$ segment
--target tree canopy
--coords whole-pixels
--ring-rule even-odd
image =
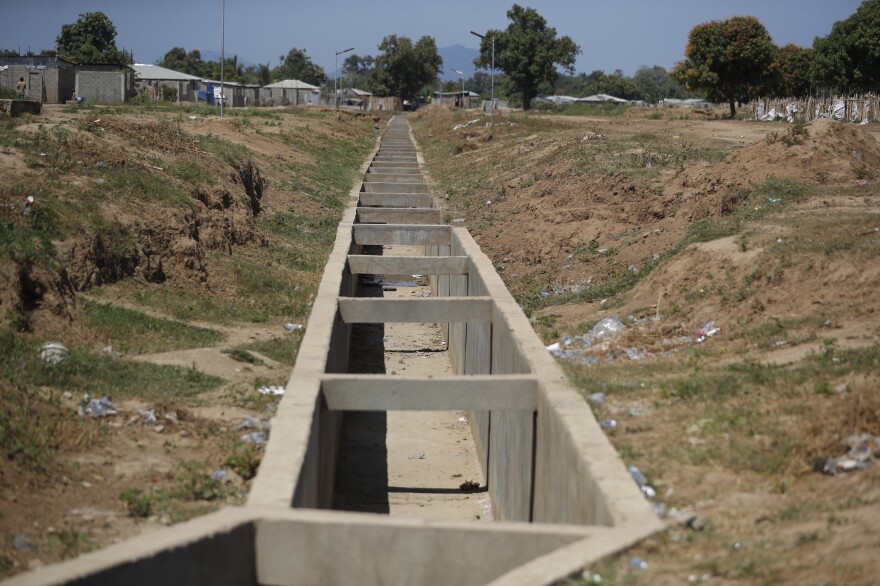
[[[380,53],[375,59],[368,86],[375,95],[398,96],[404,100],[413,101],[426,86],[433,83],[440,71],[442,59],[437,51],[435,40],[429,36],[424,36],[414,44],[407,36],[390,35],[385,37],[378,47]]]
[[[133,62],[132,56],[117,48],[115,40],[117,33],[116,27],[108,17],[102,12],[90,12],[80,15],[76,23],[63,25],[60,33],[56,40],[58,54],[63,58],[76,63],[128,64]]]
[[[729,102],[732,117],[736,112],[736,102],[746,100],[758,93],[764,80],[764,74],[775,57],[775,47],[768,32],[758,19],[750,16],[738,16],[722,21],[713,21],[697,25],[691,30],[685,54],[687,59],[677,64],[673,72],[673,77],[691,89],[704,91],[708,100]]]
[[[278,81],[285,79],[296,79],[316,86],[320,86],[327,80],[327,76],[323,68],[313,62],[304,49],[299,49],[293,48],[286,54],[279,57],[280,64],[271,71],[271,80]]]
[[[479,67],[492,67],[492,39],[495,39],[495,67],[505,72],[512,87],[521,94],[524,109],[529,109],[531,99],[537,95],[539,85],[552,86],[559,76],[558,66],[573,74],[576,56],[582,52],[579,47],[568,35],[558,38],[555,28],[548,26],[546,21],[534,8],[524,8],[516,4],[506,13],[510,23],[505,31],[491,30],[486,32],[480,46],[480,57],[473,62]]]
[[[806,49],[793,44],[789,44],[777,50],[776,55],[767,72],[768,82],[764,92],[771,97],[793,97],[806,96],[810,94],[811,85],[810,70],[813,53],[812,49]]]
[[[814,57],[811,67],[811,72],[814,82],[839,91],[876,91],[880,85],[880,0],[865,0],[853,15],[845,20],[836,22],[828,36],[813,40]]]

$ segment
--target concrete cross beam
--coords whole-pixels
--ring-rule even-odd
[[[361,207],[358,210],[358,220],[362,223],[405,224],[413,224],[422,225],[443,223],[443,210],[436,208],[418,208],[414,209],[398,208],[383,208]]]
[[[426,377],[404,377],[396,375],[325,375],[322,379],[322,389],[329,409],[345,411],[524,411],[532,412],[537,409],[536,397],[537,381],[531,375],[505,375],[461,376],[430,378]]]
[[[339,297],[339,310],[343,321],[348,324],[361,323],[463,323],[489,323],[492,319],[493,300],[489,297],[460,297],[397,299],[379,299]]]
[[[383,256],[361,255],[349,255],[348,259],[350,271],[354,274],[397,275],[421,274],[426,275],[467,275],[469,270],[469,258],[465,256],[428,257],[424,256]]]
[[[441,225],[361,224],[354,224],[353,229],[353,236],[355,244],[360,245],[412,245],[416,246],[439,245],[450,245],[451,231],[449,226]]]

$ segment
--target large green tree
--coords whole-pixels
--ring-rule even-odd
[[[319,86],[327,80],[327,76],[323,68],[313,62],[304,49],[302,50],[294,48],[289,51],[287,56],[279,56],[280,64],[272,70],[272,79],[275,81],[286,79],[296,79],[317,86]]]
[[[374,94],[399,97],[403,100],[414,101],[425,86],[433,83],[441,69],[442,59],[437,51],[435,40],[429,36],[422,37],[415,44],[406,36],[389,35],[385,37],[378,47],[380,54],[375,58],[374,67],[370,75],[368,87]]]
[[[814,57],[811,67],[811,73],[814,83],[840,91],[877,91],[880,87],[880,0],[865,0],[853,15],[845,20],[836,22],[828,36],[814,39]]]
[[[534,8],[525,8],[516,4],[506,13],[510,23],[505,31],[488,30],[481,41],[480,56],[473,61],[477,67],[492,67],[492,37],[495,41],[495,67],[507,73],[509,82],[521,95],[524,109],[529,109],[531,100],[537,95],[539,85],[551,86],[559,76],[558,67],[562,67],[567,73],[573,73],[576,56],[582,52],[579,47],[568,35],[558,38],[555,28],[548,26],[546,21]]]
[[[812,50],[789,44],[779,49],[773,62],[768,69],[768,86],[765,93],[771,97],[805,97],[810,95],[811,84],[810,71],[813,54]]]
[[[80,15],[76,23],[63,25],[60,33],[56,40],[58,54],[65,59],[77,63],[122,64],[132,63],[132,56],[118,49],[115,41],[117,33],[116,27],[108,17],[102,12],[90,12]]]
[[[722,21],[713,21],[697,25],[691,30],[685,54],[686,59],[678,64],[673,71],[673,77],[690,89],[705,92],[707,100],[729,102],[731,117],[736,115],[736,101],[744,101],[757,94],[765,81],[765,73],[775,57],[776,49],[768,32],[759,20],[750,16],[738,16]]]
[[[183,47],[174,47],[165,54],[163,58],[158,64],[164,67],[187,74],[197,76],[203,76],[205,71],[205,63],[202,59],[199,49],[188,52]]]

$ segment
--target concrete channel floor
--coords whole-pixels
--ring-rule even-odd
[[[346,413],[343,428],[335,494],[335,509],[381,513],[393,516],[453,520],[492,520],[492,514],[485,478],[478,462],[476,450],[464,412],[447,411]],[[351,372],[414,376],[449,376],[453,372],[439,327],[434,324],[389,323],[384,325],[365,325],[356,329]],[[373,285],[374,295],[389,298],[423,297],[431,294],[426,280],[409,275],[378,275],[381,284]],[[420,247],[399,246],[384,246],[380,252],[385,255],[415,256],[423,253]],[[468,481],[480,484],[475,491],[461,491],[461,485]]]

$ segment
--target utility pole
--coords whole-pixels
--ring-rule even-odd
[[[355,49],[353,47],[347,49],[335,52],[336,57],[335,58],[334,86],[334,109],[338,109],[338,84],[337,86],[338,78],[338,55],[346,53],[351,51]]]
[[[493,34],[491,38],[492,65],[491,66],[491,103],[490,122],[490,126],[494,127],[494,113],[495,107],[494,84],[495,58],[495,38]],[[485,36],[470,30],[471,34],[485,40]]]
[[[220,68],[221,76],[220,99],[220,117],[224,117],[224,78],[225,70],[224,72],[225,60],[225,0],[221,0],[221,59]]]

